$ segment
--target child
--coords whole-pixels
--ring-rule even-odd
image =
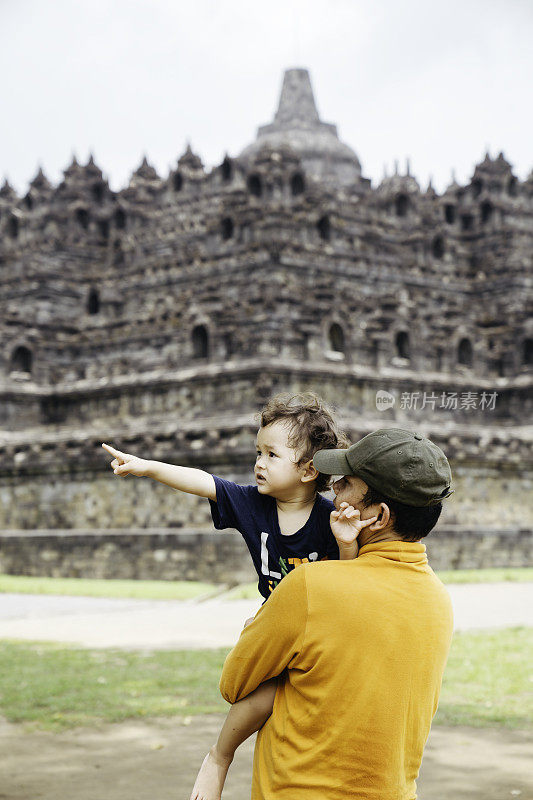
[[[180,490],[208,498],[216,529],[235,528],[243,535],[259,577],[258,589],[266,600],[286,573],[303,562],[356,557],[358,548],[354,534],[377,519],[361,521],[358,512],[344,502],[339,509],[318,493],[328,487],[329,477],[317,471],[311,462],[317,450],[344,447],[346,443],[325,406],[314,394],[291,396],[277,395],[261,411],[254,471],[256,486],[242,486],[196,469],[149,461],[118,451],[107,445],[102,445],[114,458],[111,465],[117,475],[147,476]],[[220,800],[226,774],[237,746],[260,728],[272,712],[277,680],[273,679],[231,707],[217,742],[205,757],[191,795],[191,800]]]

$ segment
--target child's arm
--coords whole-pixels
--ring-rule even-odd
[[[340,506],[341,509],[332,511],[330,517],[330,526],[337,542],[339,548],[340,560],[349,560],[357,557],[359,549],[357,538],[361,530],[377,520],[377,515],[367,520],[361,520],[359,511],[355,509],[344,501]]]
[[[105,443],[101,446],[114,457],[110,465],[113,469],[115,474],[124,477],[128,475],[133,475],[139,477],[149,477],[178,490],[210,499],[216,502],[216,488],[213,476],[201,470],[144,459],[117,450]]]

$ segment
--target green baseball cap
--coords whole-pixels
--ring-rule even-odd
[[[452,476],[449,463],[443,451],[431,441],[420,434],[400,429],[380,429],[369,434],[348,448],[339,450],[320,450],[313,456],[313,464],[318,471],[331,475],[345,475],[359,477],[372,488],[395,500],[410,506],[419,507],[437,504],[454,492],[450,488]]]

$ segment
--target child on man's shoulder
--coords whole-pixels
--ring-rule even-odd
[[[260,426],[256,437],[255,485],[240,485],[200,470],[145,460],[102,445],[114,458],[111,465],[117,475],[147,476],[180,490],[209,498],[214,526],[218,529],[235,528],[243,535],[259,578],[258,587],[265,600],[287,573],[301,564],[329,559],[351,559],[357,556],[357,534],[373,519],[362,522],[358,511],[344,503],[337,507],[319,493],[329,487],[330,476],[318,472],[313,465],[313,456],[319,450],[348,446],[344,435],[338,430],[330,411],[315,394],[295,395],[278,395],[269,401],[259,415]],[[191,800],[220,800],[225,778],[236,748],[262,725],[271,714],[276,688],[276,679],[272,679],[232,706],[218,740],[204,760],[191,795]]]

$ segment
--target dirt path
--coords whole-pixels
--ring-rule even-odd
[[[171,800],[188,800],[197,768],[220,727],[222,716],[193,717],[188,724],[178,719],[108,725],[93,729],[80,729],[58,735],[40,732],[27,732],[20,726],[0,723],[0,800]],[[530,758],[533,737],[524,731],[511,731],[436,727],[431,733],[419,781],[419,800],[504,800],[518,797],[522,800],[533,800],[533,777]],[[249,800],[253,742],[248,742],[241,748],[231,769],[224,795],[225,800]]]

